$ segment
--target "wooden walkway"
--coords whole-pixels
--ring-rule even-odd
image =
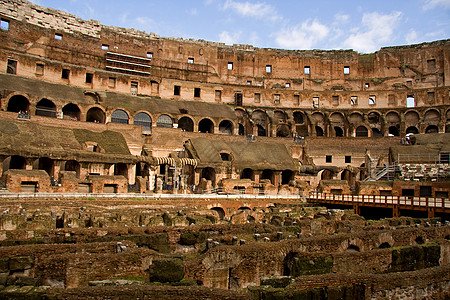
[[[396,217],[400,216],[400,210],[424,211],[428,213],[428,217],[434,217],[435,213],[450,213],[450,199],[448,198],[411,197],[407,196],[379,196],[357,195],[349,195],[329,194],[317,193],[313,192],[307,198],[308,202],[327,204],[329,204],[353,206],[355,213],[360,214],[361,212],[361,207],[371,207],[388,208],[393,210],[393,217]]]

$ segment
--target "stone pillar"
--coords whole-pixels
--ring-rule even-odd
[[[202,169],[198,170],[199,169],[195,170],[195,181],[194,183],[195,185],[199,185],[200,181],[201,174],[201,170]]]
[[[154,191],[156,182],[155,183],[156,170],[151,167],[149,169],[149,173],[148,182],[149,190],[153,192]]]
[[[135,176],[136,172],[136,165],[134,164],[129,164],[128,166],[127,164],[128,174],[128,184],[133,185],[135,184],[136,180]]]
[[[274,171],[274,185],[275,187],[279,187],[279,186],[281,182],[281,173],[283,172],[279,171]]]
[[[53,174],[54,179],[57,180],[58,180],[59,176],[59,173],[61,169],[61,166],[65,163],[62,161],[54,161]]]
[[[260,178],[262,174],[262,170],[255,170],[254,173],[254,179],[255,183],[260,183]]]

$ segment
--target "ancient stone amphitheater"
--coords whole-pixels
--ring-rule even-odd
[[[208,41],[166,38],[132,29],[110,27],[22,0],[0,0],[0,216],[0,299],[398,299],[448,299],[450,295],[450,164],[450,40],[385,48],[368,55],[349,50],[301,50],[261,49],[246,45],[228,45]]]

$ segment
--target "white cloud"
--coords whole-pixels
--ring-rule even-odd
[[[409,44],[414,44],[419,42],[418,35],[416,31],[415,30],[411,30],[406,36],[405,39],[408,45]]]
[[[275,21],[281,19],[274,7],[264,2],[250,3],[252,2],[240,2],[231,0],[227,0],[222,8],[226,10],[229,9],[233,10],[242,16],[258,18],[263,18],[268,17],[270,20]]]
[[[340,13],[338,13],[334,15],[334,24],[339,25],[346,24],[350,20],[350,16],[346,14]]]
[[[236,44],[242,33],[243,32],[236,32],[232,34],[231,35],[228,31],[224,31],[219,34],[219,41],[224,43],[228,45],[231,45]]]
[[[135,20],[137,24],[141,25],[142,26],[147,26],[153,24],[154,22],[151,18],[145,17],[137,17]]]
[[[377,50],[384,44],[393,40],[393,36],[394,30],[397,26],[402,16],[402,12],[394,12],[390,14],[381,14],[377,12],[365,13],[362,18],[361,27],[356,28],[354,33],[349,36],[343,43],[344,48],[351,48],[360,52],[372,52]]]
[[[285,28],[281,30],[275,34],[275,39],[278,45],[283,48],[294,49],[311,49],[319,42],[323,40],[329,35],[330,29],[316,20],[312,21],[308,20],[300,24],[289,28]]]
[[[425,0],[425,2],[422,8],[425,10],[427,10],[437,8],[439,7],[445,9],[450,9],[450,0]]]

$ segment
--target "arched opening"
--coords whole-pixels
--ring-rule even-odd
[[[293,113],[293,116],[295,124],[303,124],[304,122],[304,117],[303,113],[297,111]]]
[[[418,134],[419,132],[420,131],[416,128],[418,127],[412,126],[408,127],[406,130],[406,134]]]
[[[380,249],[384,249],[391,248],[391,246],[388,242],[384,242],[380,244],[378,248]]]
[[[349,118],[349,122],[353,125],[360,124],[364,122],[364,119],[361,113],[355,112],[351,114]]]
[[[225,216],[225,212],[223,208],[219,207],[215,207],[211,208],[211,210],[216,211],[218,213],[220,221],[221,220],[223,220]]]
[[[276,136],[279,137],[289,137],[290,135],[290,129],[288,125],[284,124],[277,126]]]
[[[234,127],[232,122],[228,120],[224,120],[220,122],[219,127],[219,132],[222,134],[232,135],[234,130]]]
[[[435,125],[430,125],[426,128],[425,132],[426,134],[433,133],[439,133],[439,130],[437,126]]]
[[[188,117],[184,116],[185,117],[181,117],[178,121],[178,128],[181,128],[182,131],[193,132],[194,130],[194,123],[192,119]]]
[[[241,174],[240,178],[243,179],[249,179],[253,181],[254,179],[254,172],[253,170],[249,168],[245,168],[241,173]]]
[[[360,248],[358,246],[351,244],[347,247],[347,249],[345,250],[350,251],[360,252]]]
[[[291,181],[292,179],[293,181],[294,174],[292,170],[283,170],[281,174],[281,184],[284,185],[289,185]]]
[[[201,174],[201,178],[207,180],[211,181],[213,188],[215,185],[215,177],[216,173],[214,168],[208,167],[204,168],[203,167]]]
[[[40,158],[34,161],[33,165],[33,169],[37,169],[46,171],[49,176],[52,177],[54,176],[54,164],[53,160],[47,157],[42,157],[44,158]]]
[[[65,105],[62,110],[63,114],[63,118],[65,119],[80,120],[80,117],[81,113],[79,108],[76,104],[70,103],[66,105]]]
[[[438,111],[434,109],[431,109],[427,111],[424,116],[424,123],[430,125],[437,125],[440,121],[441,118],[440,115],[439,111]]]
[[[160,115],[157,120],[157,127],[172,128],[173,126],[173,122],[172,118],[168,115],[162,114],[164,115]]]
[[[337,126],[334,127],[335,135],[337,137],[342,137],[344,136],[344,132],[342,128]]]
[[[152,123],[152,119],[151,118],[148,114],[144,112],[139,112],[141,113],[136,114],[134,118],[133,124],[136,125],[142,126],[142,131],[145,132],[151,132]]]
[[[372,137],[382,137],[383,135],[379,129],[377,128],[371,128],[372,130]]]
[[[399,132],[398,128],[395,126],[390,126],[389,129],[389,135],[394,136],[398,136],[400,135]]]
[[[286,123],[287,119],[286,114],[282,111],[275,111],[274,113],[273,122],[274,124],[281,123]]]
[[[321,180],[331,180],[333,178],[333,174],[331,170],[325,169],[324,169],[321,175]]]
[[[114,165],[114,175],[121,175],[128,179],[128,168],[126,164],[122,163],[118,163]]]
[[[262,180],[269,180],[272,185],[274,182],[274,173],[273,171],[269,169],[264,169],[266,170],[263,170],[261,177]]]
[[[91,107],[93,108],[89,109],[86,115],[86,122],[100,123],[104,124],[106,119],[105,112],[101,109],[97,107]]]
[[[76,173],[76,177],[79,178],[80,178],[80,163],[74,160],[70,160],[66,162],[64,168],[65,171],[74,171]]]
[[[184,178],[186,184],[190,187],[192,187],[195,183],[195,173],[194,166],[190,165],[184,165],[182,168],[182,178]]]
[[[370,112],[367,116],[369,124],[375,125],[376,124],[380,124],[381,122],[381,118],[379,113],[375,112]]]
[[[324,132],[322,128],[323,127],[317,126],[315,126],[316,134],[316,136],[324,136]]]
[[[347,170],[343,170],[341,174],[341,180],[344,180],[348,182],[349,186],[351,186],[355,184],[355,179],[351,171],[346,169]]]
[[[418,236],[417,238],[416,236],[415,242],[420,245],[425,243],[424,239],[420,236]]]
[[[360,126],[356,128],[356,137],[368,137],[368,129],[364,126]]]
[[[35,115],[40,116],[56,118],[56,105],[51,101],[47,99],[42,99],[37,103],[36,108]]]
[[[238,126],[239,126],[238,130],[238,134],[242,136],[246,135],[245,134],[245,128],[243,124],[239,123]]]
[[[419,114],[415,111],[408,111],[405,115],[405,123],[408,124],[412,125],[416,125],[418,124],[420,119]]]
[[[267,135],[265,127],[264,129],[263,126],[258,124],[257,127],[257,135],[260,136],[265,136]]]
[[[20,112],[29,113],[29,108],[30,104],[27,98],[21,95],[14,95],[16,96],[12,96],[8,102],[7,111],[12,112],[16,112],[16,113]]]
[[[2,169],[3,167],[3,173],[10,169],[26,169],[26,160],[25,158],[21,156],[14,155],[5,159],[3,162]]]
[[[213,122],[209,119],[205,118],[200,121],[198,127],[199,132],[206,133],[214,133],[214,126]]]
[[[129,122],[129,117],[127,113],[123,110],[118,109],[113,112],[111,116],[111,122],[114,123],[128,124]]]

